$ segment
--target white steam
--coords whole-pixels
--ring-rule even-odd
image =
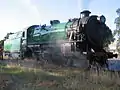
[[[92,0],[77,0],[78,6],[78,8],[81,10],[79,11],[84,10],[89,10],[89,6]]]

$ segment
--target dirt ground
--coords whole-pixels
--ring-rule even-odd
[[[120,81],[119,72],[110,72],[106,71],[106,72],[101,71],[99,75],[94,71],[86,71],[75,68],[55,68],[57,67],[42,69],[36,69],[16,67],[11,66],[1,65],[0,68],[0,90],[120,90]]]

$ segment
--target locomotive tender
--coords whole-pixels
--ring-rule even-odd
[[[51,20],[50,23],[52,25],[33,25],[22,31],[10,34],[4,42],[4,50],[3,54],[4,60],[6,56],[9,59],[23,59],[27,57],[37,58],[35,59],[40,60],[42,59],[58,63],[62,63],[63,64],[68,63],[68,61],[70,61],[69,64],[73,63],[75,59],[76,56],[78,60],[82,60],[81,63],[85,61],[85,59],[88,59],[90,61],[94,59],[95,60],[97,60],[101,62],[107,61],[108,58],[111,58],[115,56],[117,57],[117,56],[109,52],[106,52],[104,48],[105,47],[112,42],[113,38],[112,33],[108,26],[105,24],[106,18],[102,15],[103,16],[92,15],[90,16],[91,11],[85,10],[84,11],[80,13],[80,18],[69,19],[67,22],[62,23],[58,20]],[[85,56],[83,53],[83,52],[87,52],[87,54]],[[81,55],[87,57],[83,59]],[[101,63],[104,64],[106,63]]]

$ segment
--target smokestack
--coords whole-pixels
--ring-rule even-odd
[[[88,17],[91,12],[89,10],[85,10],[80,13],[80,14],[84,16],[84,17]]]

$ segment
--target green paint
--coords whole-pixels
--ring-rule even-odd
[[[37,29],[36,31],[34,26],[34,28],[31,28],[31,30],[28,30],[28,35],[29,33],[28,40],[28,44],[31,43],[42,43],[40,42],[44,43],[45,41],[45,43],[49,41],[52,41],[53,42],[57,40],[66,40],[67,39],[66,35],[66,31],[65,27],[67,24],[67,27],[71,27],[69,26],[73,23],[68,23],[68,25],[66,21],[65,23],[54,24],[53,26],[49,27],[48,26],[44,29],[40,28],[42,29]]]
[[[20,50],[21,40],[22,32],[17,32],[17,33],[10,35],[8,39],[5,41],[4,42],[4,51],[15,52],[19,52]]]

